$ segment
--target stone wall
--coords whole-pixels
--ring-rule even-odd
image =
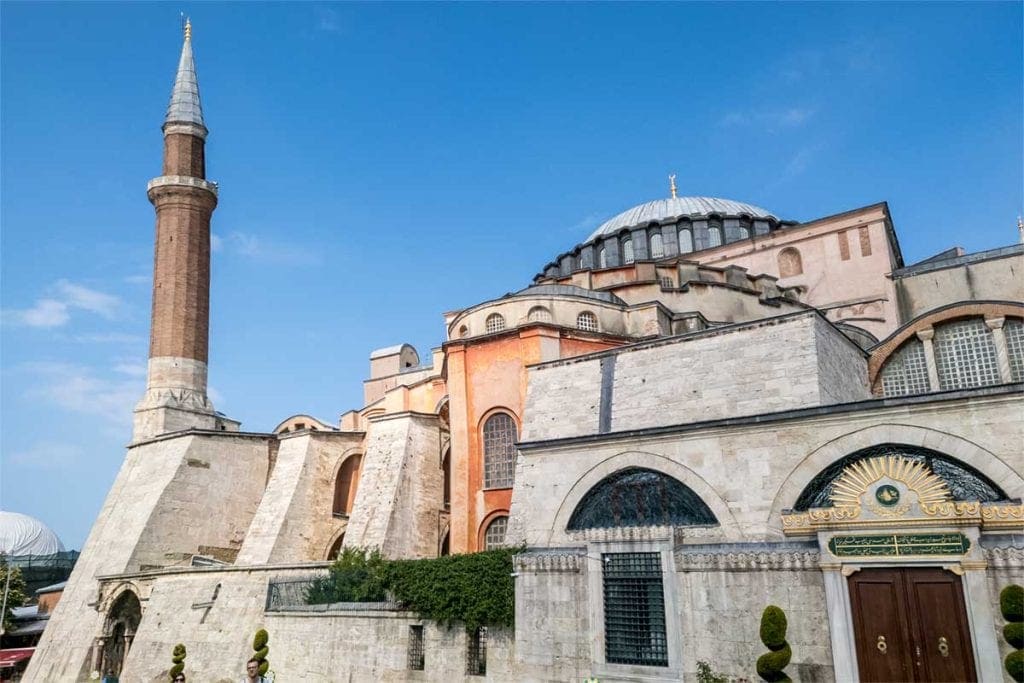
[[[1024,301],[1024,250],[1018,246],[954,258],[933,264],[920,264],[907,268],[904,273],[898,273],[894,283],[902,322],[906,322],[937,307],[960,301],[981,301],[985,300]]]

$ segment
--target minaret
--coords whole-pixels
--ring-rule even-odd
[[[219,422],[207,395],[210,265],[210,219],[217,202],[217,185],[205,179],[204,145],[208,131],[204,123],[191,45],[191,22],[184,28],[184,40],[176,77],[162,130],[164,135],[163,174],[148,183],[148,196],[156,211],[156,225],[151,330],[146,394],[135,409],[133,441],[140,441],[162,434],[189,428],[215,429]]]

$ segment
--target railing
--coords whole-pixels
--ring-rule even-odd
[[[268,585],[265,612],[301,611],[306,612],[341,612],[364,611],[398,611],[405,608],[397,601],[362,602],[308,603],[317,586],[328,575],[315,575],[301,578],[281,580],[271,580]]]

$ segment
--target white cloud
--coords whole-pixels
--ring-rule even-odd
[[[222,404],[226,402],[224,397],[214,386],[208,386],[207,393],[209,399],[216,409],[221,409]]]
[[[241,231],[233,231],[224,236],[215,236],[216,240],[211,242],[212,248],[216,251],[228,254],[240,256],[249,260],[278,265],[312,265],[321,262],[321,255],[313,249],[275,242],[254,234]]]
[[[81,310],[96,314],[108,319],[115,318],[124,304],[118,297],[62,279],[49,288],[46,296],[37,300],[33,306],[27,309],[15,309],[4,311],[3,319],[10,324],[41,328],[49,328],[60,327],[68,323],[73,309]]]
[[[85,452],[77,445],[48,441],[42,441],[22,450],[16,451],[9,456],[10,462],[17,465],[47,470],[63,470],[79,461]]]
[[[215,234],[211,233],[211,251],[217,253],[215,252],[220,252],[223,248],[223,239],[219,236]]]
[[[112,333],[96,333],[75,335],[72,339],[77,342],[84,343],[106,343],[129,344],[143,344],[147,338],[141,335],[114,332]]]
[[[42,400],[50,404],[71,412],[98,417],[109,425],[123,426],[130,421],[134,405],[141,398],[144,391],[144,381],[134,376],[130,378],[101,376],[95,368],[67,363],[36,362],[23,367],[36,375],[36,380],[26,396],[31,400]]]
[[[787,108],[754,113],[737,112],[735,111],[727,113],[719,119],[719,125],[725,127],[755,127],[763,129],[767,132],[776,132],[781,129],[792,129],[801,127],[810,121],[816,113],[815,108],[794,106]]]
[[[145,378],[148,371],[147,365],[144,363],[137,363],[123,362],[114,365],[112,369],[118,373],[132,377],[138,377]]]

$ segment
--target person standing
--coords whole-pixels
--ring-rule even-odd
[[[259,674],[259,668],[260,662],[255,658],[250,658],[246,664],[246,676],[239,683],[269,683],[268,679]]]

